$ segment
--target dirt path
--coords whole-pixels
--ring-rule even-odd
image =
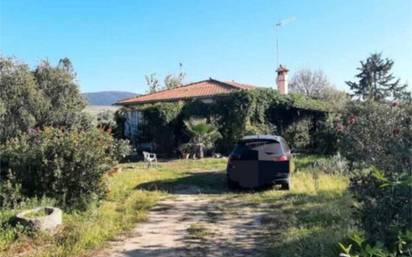
[[[261,225],[270,208],[262,205],[248,205],[238,199],[229,199],[222,197],[207,197],[203,195],[191,194],[178,194],[171,198],[162,201],[150,212],[148,221],[137,225],[128,238],[111,243],[109,248],[96,256],[101,257],[159,257],[208,256],[216,257],[227,256],[239,257],[244,256],[262,256],[264,230]]]

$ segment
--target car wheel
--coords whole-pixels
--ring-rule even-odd
[[[290,190],[290,181],[289,179],[286,181],[281,183],[281,188],[279,189],[284,190]]]

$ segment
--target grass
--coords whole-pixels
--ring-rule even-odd
[[[144,221],[148,212],[161,198],[178,193],[201,193],[205,197],[224,197],[228,199],[240,199],[246,203],[255,204],[265,203],[272,206],[270,214],[264,221],[267,232],[267,256],[338,256],[337,242],[341,241],[354,230],[351,214],[352,199],[347,190],[348,178],[341,175],[328,175],[312,171],[309,167],[318,157],[298,157],[296,161],[297,172],[293,174],[291,191],[269,190],[254,192],[229,192],[226,186],[224,169],[226,165],[226,159],[180,160],[161,163],[159,168],[144,168],[142,163],[121,164],[124,171],[106,179],[110,189],[107,199],[83,212],[65,213],[63,218],[64,224],[54,236],[37,233],[30,233],[19,227],[11,226],[10,219],[20,210],[39,206],[54,205],[50,199],[31,200],[15,210],[0,210],[0,256],[13,256],[23,252],[29,252],[28,256],[40,257],[93,256],[93,250],[102,247],[106,241],[134,227],[135,223]],[[201,239],[209,233],[203,224],[194,224],[187,229],[190,235]]]
[[[203,239],[211,235],[212,233],[212,232],[208,230],[206,225],[201,223],[193,223],[188,227],[187,231],[190,237],[197,239]]]

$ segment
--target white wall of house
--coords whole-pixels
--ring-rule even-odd
[[[127,113],[125,122],[124,126],[124,136],[132,140],[136,138],[138,131],[138,126],[140,123],[142,119],[142,115],[140,111],[136,110],[129,110]]]

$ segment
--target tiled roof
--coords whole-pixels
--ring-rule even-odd
[[[255,88],[255,86],[243,84],[233,81],[221,81],[209,78],[211,79],[192,83],[177,88],[164,90],[153,93],[142,95],[127,99],[117,102],[118,105],[130,105],[147,103],[151,103],[163,101],[175,101],[188,99],[193,98],[204,98],[217,95],[222,95],[231,93],[235,91],[241,90],[245,90]]]

